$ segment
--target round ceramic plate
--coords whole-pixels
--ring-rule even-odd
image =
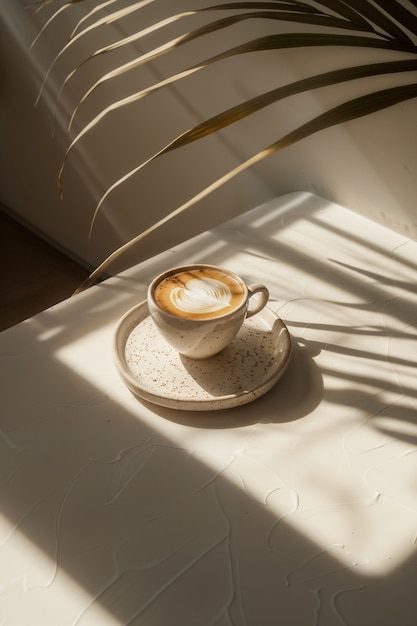
[[[134,394],[150,402],[173,409],[210,411],[234,407],[248,403],[270,390],[287,369],[291,351],[291,339],[286,324],[272,311],[267,306],[258,314],[246,320],[233,342],[219,354],[208,359],[196,360],[181,356],[161,337],[149,314],[147,302],[145,301],[131,309],[119,320],[114,337],[114,353],[115,363],[123,381]]]

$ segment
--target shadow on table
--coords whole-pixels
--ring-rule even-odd
[[[122,403],[103,399],[103,392],[44,351],[39,343],[25,344],[25,363],[33,375],[33,385],[13,400],[2,422],[1,454],[2,466],[1,512],[14,529],[2,538],[2,614],[16,624],[27,623],[28,612],[42,626],[70,625],[194,626],[198,624],[265,626],[309,624],[371,626],[415,626],[415,570],[413,557],[405,561],[387,550],[386,560],[392,559],[392,568],[378,574],[368,571],[365,558],[370,537],[363,536],[361,553],[350,553],[351,537],[356,533],[373,533],[366,516],[373,509],[367,501],[350,504],[347,495],[330,493],[324,476],[318,485],[313,468],[303,463],[303,451],[291,439],[291,431],[283,433],[279,450],[264,428],[244,428],[253,423],[252,408],[258,407],[261,422],[277,424],[299,419],[315,410],[322,395],[322,380],[308,345],[303,345],[295,341],[293,357],[284,377],[276,387],[253,405],[210,415],[191,414],[180,419],[179,413],[153,407],[147,412],[127,390]],[[296,489],[298,475],[326,500],[345,504],[331,513],[317,501],[306,533],[296,523],[302,521]],[[311,532],[320,522],[327,523],[329,515],[337,516],[325,542],[315,543]],[[56,397],[47,380],[52,369],[66,385]],[[296,466],[297,473],[292,475],[287,465]],[[227,429],[216,436],[212,429]],[[25,592],[18,585],[23,575]],[[70,403],[74,394],[78,399],[77,405]]]
[[[327,408],[334,417],[357,401],[361,417],[369,426],[368,439],[350,456],[346,455],[346,441],[362,426],[347,421],[332,422],[326,412],[319,429],[317,408],[323,395],[322,375],[330,374],[313,360],[324,346],[293,336],[293,353],[286,374],[271,391],[251,404],[223,412],[185,414],[139,402],[121,384],[112,368],[109,332],[102,343],[94,338],[100,324],[110,326],[138,298],[138,278],[103,285],[91,298],[81,296],[55,312],[47,312],[5,335],[1,345],[2,382],[0,436],[1,499],[0,554],[0,617],[15,625],[76,626],[197,626],[298,626],[302,625],[415,626],[417,619],[416,597],[415,514],[405,507],[415,492],[415,464],[406,465],[416,452],[394,434],[391,442],[373,437],[371,432],[384,406],[393,419],[384,426],[390,429],[396,416],[415,428],[417,414],[400,405],[400,393],[416,399],[412,363],[400,362],[407,370],[410,389],[392,382],[397,404],[392,414],[378,387],[363,400],[369,381],[344,370],[326,390]],[[378,284],[369,286],[322,263],[312,263],[300,252],[303,267],[328,278],[329,284],[345,283],[349,290],[374,302],[387,297]],[[265,252],[276,261],[280,254],[297,263],[296,252],[271,242]],[[377,455],[393,446],[383,475],[370,475],[370,470],[379,470]],[[352,353],[348,333],[359,329],[337,328],[347,344],[330,348]],[[378,366],[378,357],[357,347],[354,355]],[[398,319],[411,325],[411,307],[398,311]],[[337,478],[333,477],[332,455],[342,455]],[[407,480],[409,492],[402,500],[397,497],[401,479],[401,489]],[[318,443],[327,436],[326,459]],[[379,570],[372,560],[372,548],[378,558]],[[74,326],[72,308],[78,311]]]

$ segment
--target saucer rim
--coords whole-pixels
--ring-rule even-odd
[[[267,393],[280,379],[286,371],[290,360],[292,349],[291,336],[286,325],[276,312],[267,306],[255,315],[262,318],[268,329],[272,331],[272,327],[278,320],[281,324],[280,331],[284,330],[287,344],[283,361],[278,369],[271,368],[269,375],[265,375],[259,383],[251,389],[210,398],[192,399],[176,398],[159,393],[155,393],[140,385],[140,379],[132,375],[124,357],[124,352],[127,340],[134,329],[150,315],[147,298],[125,312],[119,320],[115,328],[113,336],[113,356],[116,367],[122,380],[131,392],[140,399],[162,407],[180,410],[193,411],[209,411],[226,409],[244,405],[251,402]],[[264,318],[269,315],[269,320]]]

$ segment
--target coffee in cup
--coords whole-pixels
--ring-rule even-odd
[[[241,280],[236,276],[220,268],[200,266],[168,275],[155,286],[154,298],[159,307],[172,315],[187,319],[209,319],[229,313],[241,306],[246,297],[246,290]]]
[[[148,307],[152,318],[158,329],[167,342],[182,355],[197,359],[207,358],[216,354],[223,349],[233,340],[246,318],[260,311],[267,303],[269,296],[267,288],[259,284],[247,286],[243,280],[233,272],[224,268],[203,264],[194,264],[171,269],[156,277],[148,287]],[[255,301],[250,300],[256,292],[260,297]]]

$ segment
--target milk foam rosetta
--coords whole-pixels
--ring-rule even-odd
[[[155,290],[155,300],[161,308],[174,315],[190,319],[202,319],[220,316],[231,311],[241,305],[245,298],[246,293],[243,285],[239,279],[233,275],[216,269],[206,268],[201,268],[185,272],[181,272],[165,278],[157,286]]]

